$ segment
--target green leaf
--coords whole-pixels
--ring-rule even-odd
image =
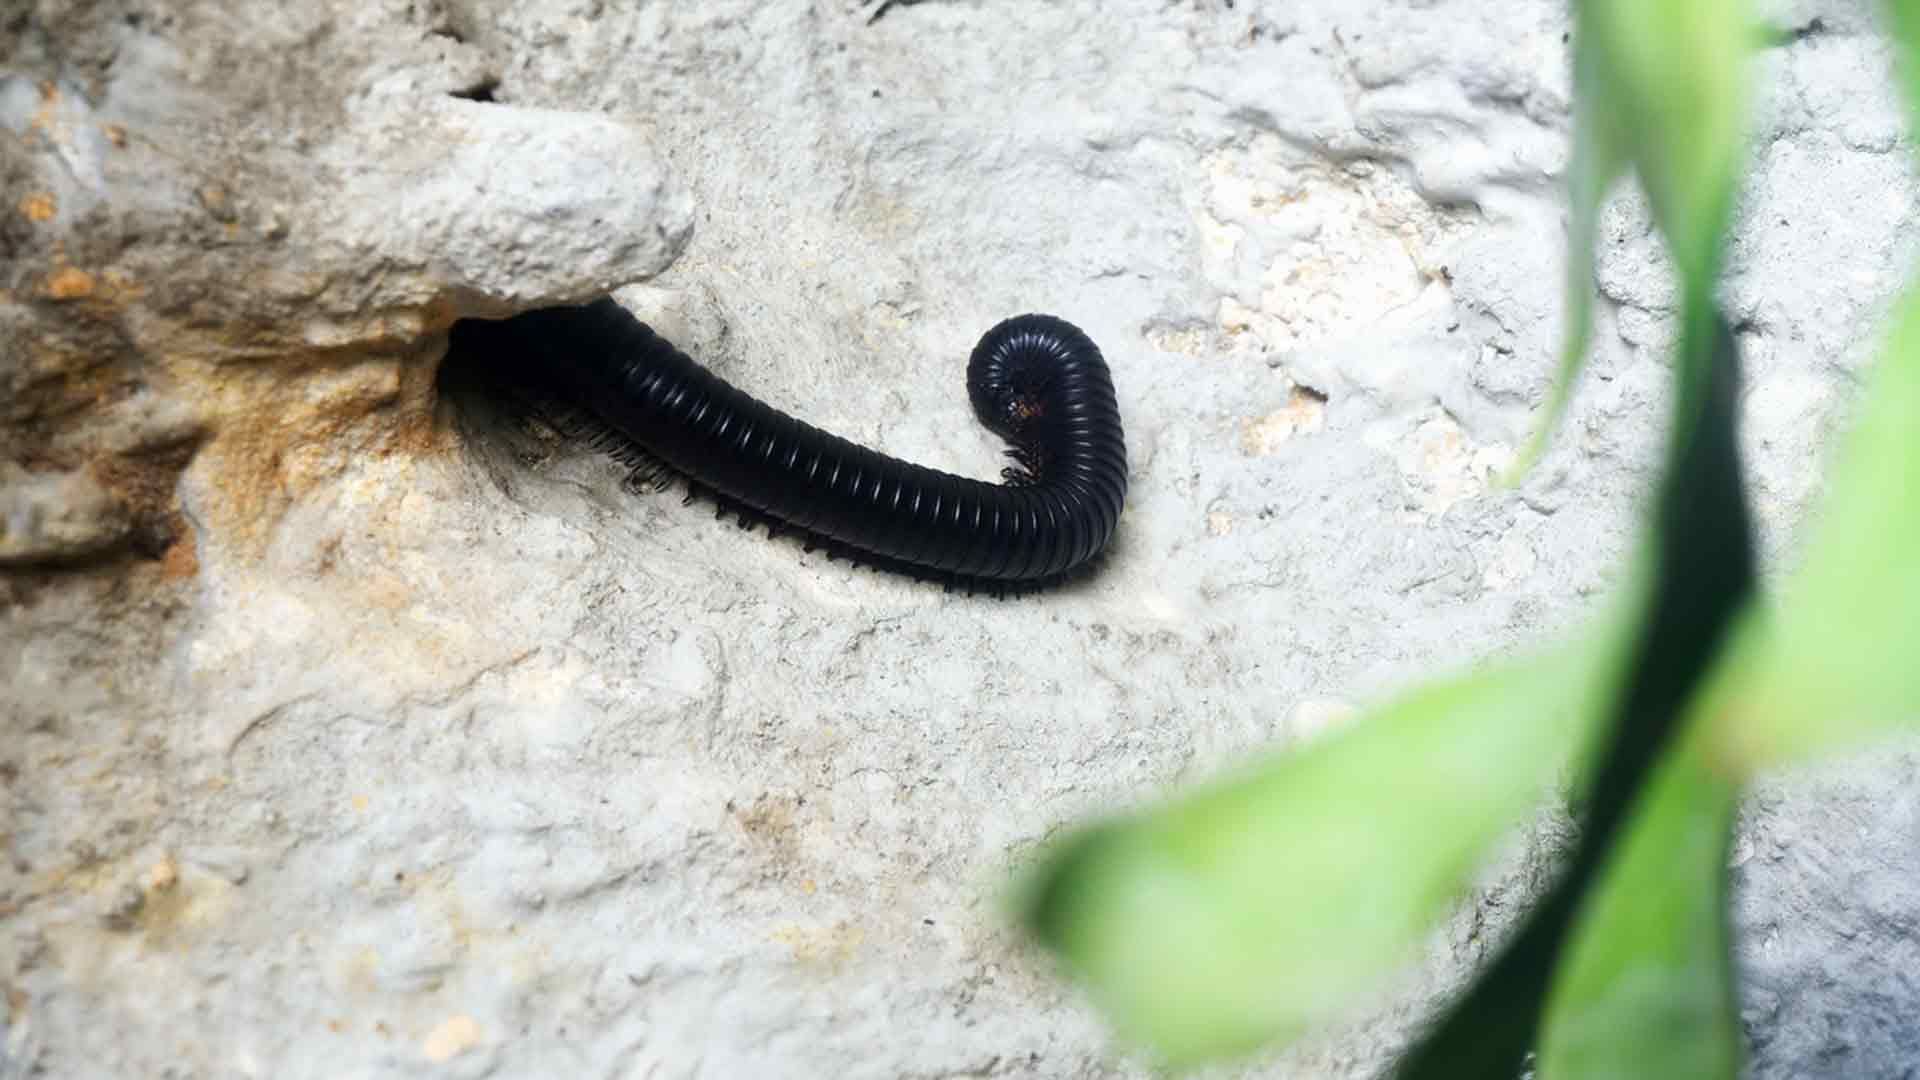
[[[1724,761],[1749,770],[1805,758],[1903,727],[1920,726],[1920,665],[1911,661],[1911,643],[1920,624],[1920,439],[1914,435],[1913,419],[1920,414],[1920,287],[1912,287],[1894,310],[1892,328],[1862,398],[1862,412],[1835,470],[1802,565],[1789,580],[1776,607],[1753,610],[1741,626],[1739,645],[1729,662],[1745,689],[1723,716],[1716,752]],[[1896,0],[1886,5],[1889,30],[1901,56],[1899,68],[1911,118],[1920,121],[1920,4]]]
[[[1902,301],[1893,331],[1862,398],[1863,410],[1835,473],[1800,569],[1790,577],[1774,610],[1753,612],[1742,629],[1741,648],[1732,662],[1744,673],[1745,687],[1721,726],[1721,754],[1750,769],[1801,758],[1901,727],[1920,726],[1920,663],[1915,663],[1915,642],[1920,639],[1920,433],[1920,290]]]
[[[1750,30],[1754,23],[1747,0],[1588,0],[1578,5],[1576,33],[1592,40],[1600,105],[1622,125],[1631,124],[1630,153],[1682,277],[1702,287],[1715,278],[1744,139],[1748,60],[1755,47]]]
[[[1565,319],[1558,371],[1538,426],[1507,475],[1510,484],[1536,464],[1566,412],[1585,361],[1590,341],[1595,277],[1596,240],[1599,212],[1607,192],[1624,170],[1628,157],[1624,136],[1602,93],[1599,65],[1603,62],[1584,33],[1575,44],[1575,118],[1568,176],[1570,217]]]
[[[1912,425],[1920,412],[1920,287],[1911,287],[1897,307],[1883,352],[1862,396],[1863,409],[1836,469],[1801,568],[1789,580],[1775,609],[1754,611],[1742,627],[1740,647],[1731,662],[1744,674],[1745,690],[1720,724],[1718,754],[1748,769],[1804,758],[1902,727],[1920,726],[1920,665],[1912,662],[1912,642],[1920,626],[1920,443]],[[1920,3],[1894,2],[1887,5],[1911,116],[1920,121]]]
[[[1588,893],[1561,960],[1546,1011],[1537,1064],[1539,1080],[1605,1080],[1660,1076],[1688,1077],[1692,1080],[1733,1080],[1739,1069],[1740,1043],[1730,950],[1727,861],[1739,786],[1735,779],[1712,767],[1694,738],[1662,761],[1594,888]]]
[[[1564,416],[1590,343],[1597,215],[1607,191],[1628,163],[1636,169],[1680,275],[1683,318],[1698,337],[1708,333],[1715,285],[1743,147],[1748,58],[1755,48],[1746,0],[1588,0],[1578,6],[1574,65],[1576,112],[1569,180],[1570,223],[1565,326],[1558,370],[1538,427],[1507,476],[1514,480],[1535,463]],[[1702,367],[1683,365],[1678,369],[1684,416],[1695,411],[1693,402],[1706,377]]]
[[[1543,658],[1425,688],[1337,734],[1151,813],[1078,832],[1056,847],[1018,895],[1025,923],[1081,979],[1127,1037],[1174,1065],[1186,1065],[1291,1038],[1338,1010],[1400,963],[1469,881],[1491,845],[1529,810],[1609,708],[1634,604],[1623,604],[1588,637]]]
[[[1920,117],[1920,6],[1908,0],[1891,0],[1886,5],[1890,34],[1901,54],[1900,73],[1906,94],[1910,116]]]
[[[1680,395],[1670,455],[1642,561],[1653,584],[1643,626],[1637,629],[1628,671],[1590,787],[1580,842],[1564,871],[1488,968],[1411,1049],[1395,1073],[1402,1080],[1454,1080],[1459,1077],[1514,1076],[1535,1039],[1545,996],[1585,893],[1606,865],[1622,827],[1702,684],[1718,667],[1715,659],[1725,651],[1733,617],[1749,605],[1755,585],[1755,559],[1738,453],[1738,349],[1732,329],[1709,309],[1705,320],[1690,319],[1681,345],[1683,361],[1704,370],[1705,379],[1693,395]]]

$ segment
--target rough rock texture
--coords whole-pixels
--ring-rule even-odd
[[[1624,195],[1606,217],[1597,358],[1557,449],[1518,492],[1489,488],[1541,403],[1557,335],[1568,80],[1564,13],[1557,3],[952,3],[44,0],[0,23],[0,1075],[1140,1075],[1087,1008],[1008,933],[993,900],[1005,869],[1060,823],[1200,777],[1249,749],[1297,741],[1421,675],[1573,624],[1620,566],[1666,412],[1669,281],[1641,204]],[[725,528],[673,497],[630,494],[609,462],[434,381],[451,321],[583,297],[612,288],[725,376],[826,427],[916,460],[989,474],[997,448],[968,416],[960,365],[980,331],[1019,310],[1064,314],[1103,343],[1123,395],[1135,486],[1113,559],[1086,585],[1018,603],[944,595]],[[1882,308],[1915,256],[1909,151],[1867,7],[1839,0],[1776,9],[1800,34],[1775,51],[1727,294],[1750,356],[1749,449],[1771,559],[1788,560]],[[1913,755],[1886,750],[1757,795],[1738,852],[1755,1076],[1898,1077],[1920,1056],[1920,832]],[[1263,1075],[1373,1076],[1521,903],[1556,844],[1543,825],[1444,932],[1392,1005],[1252,1069]]]

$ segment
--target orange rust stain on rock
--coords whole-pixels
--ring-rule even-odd
[[[204,477],[208,526],[222,540],[257,552],[285,510],[304,496],[344,474],[357,456],[389,452],[397,443],[416,448],[430,441],[420,433],[432,423],[431,357],[424,347],[372,356],[333,349],[305,355],[290,352],[270,366],[183,360],[172,365],[178,386],[212,419],[213,435],[194,469]]]
[[[97,283],[92,274],[74,267],[63,267],[50,274],[45,283],[45,294],[52,299],[62,301],[83,299],[94,295]]]
[[[146,888],[150,892],[164,892],[173,889],[179,882],[179,865],[169,856],[164,856],[150,867],[145,879]]]
[[[195,578],[207,551],[259,555],[286,510],[313,491],[337,480],[367,456],[431,457],[450,453],[458,438],[435,408],[435,373],[457,308],[444,296],[372,316],[322,341],[299,319],[226,318],[211,326],[170,316],[129,322],[125,317],[144,289],[128,275],[109,268],[78,269],[56,248],[48,274],[36,284],[33,298],[67,303],[39,340],[30,342],[31,391],[0,402],[0,424],[22,434],[16,441],[45,467],[90,468],[103,485],[126,502],[154,570],[166,581]],[[191,422],[178,444],[126,452],[55,438],[113,407],[129,393],[150,388],[166,395]],[[184,468],[205,502],[202,536],[179,515],[178,484]],[[124,351],[124,334],[137,326],[138,356]],[[404,607],[410,597],[391,589],[385,602]],[[12,210],[0,199],[0,216]]]
[[[60,94],[57,85],[51,80],[43,80],[38,87],[42,103],[28,123],[30,129],[46,132],[53,131],[55,124],[55,112],[60,100]]]
[[[162,580],[176,580],[198,571],[192,529],[179,509],[178,478],[199,447],[198,434],[187,433],[179,442],[149,448],[138,454],[109,454],[86,463],[90,475],[119,501],[132,522],[130,530],[137,546],[148,553],[160,555]]]
[[[53,218],[57,211],[57,201],[52,193],[42,192],[29,192],[21,197],[17,204],[17,208],[21,215],[34,223],[43,223]]]
[[[183,580],[197,576],[199,567],[196,538],[190,526],[186,526],[184,520],[175,535],[176,539],[164,552],[161,559],[161,573],[164,578],[170,580]]]

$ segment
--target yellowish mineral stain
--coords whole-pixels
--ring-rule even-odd
[[[52,299],[62,301],[83,299],[94,295],[97,284],[92,274],[74,267],[62,267],[48,276],[45,285],[45,294]]]
[[[795,962],[837,970],[843,967],[866,941],[866,932],[861,928],[842,921],[828,926],[812,926],[790,925],[776,929],[771,936],[774,941],[788,947]]]
[[[179,866],[170,856],[165,856],[151,866],[146,876],[146,886],[149,892],[161,892],[171,890],[179,882]]]
[[[57,212],[57,201],[51,193],[43,192],[29,192],[21,197],[17,204],[18,212],[28,220],[35,223],[42,223],[52,219]]]
[[[1259,418],[1247,421],[1243,426],[1241,437],[1241,451],[1248,456],[1263,456],[1275,453],[1281,445],[1297,434],[1308,434],[1320,431],[1324,427],[1326,396],[1307,387],[1295,385],[1290,392],[1287,404],[1282,408]]]
[[[448,1018],[434,1028],[423,1041],[422,1052],[431,1062],[446,1062],[479,1044],[484,1035],[477,1021],[469,1015],[459,1014]]]

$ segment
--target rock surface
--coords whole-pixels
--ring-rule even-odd
[[[1014,941],[994,903],[1002,873],[1058,824],[1202,777],[1248,750],[1307,738],[1421,675],[1571,626],[1617,573],[1666,410],[1670,285],[1642,205],[1624,195],[1606,216],[1597,355],[1566,431],[1518,492],[1490,487],[1541,403],[1557,335],[1568,80],[1563,6],[1538,0],[1414,5],[999,2],[697,4],[48,0],[0,30],[0,1075],[1143,1075],[1073,992]],[[986,476],[998,449],[967,413],[960,366],[978,333],[1013,312],[1051,310],[1085,326],[1113,363],[1129,430],[1134,490],[1113,559],[1086,585],[1020,603],[944,595],[725,528],[673,497],[629,494],[611,463],[434,381],[451,321],[576,299],[612,289],[724,376],[822,426],[914,460]],[[1822,449],[1874,347],[1873,322],[1915,258],[1914,187],[1886,50],[1860,4],[1781,3],[1773,14],[1802,32],[1774,52],[1727,293],[1750,357],[1747,448],[1774,565],[1818,494]],[[1755,1076],[1900,1076],[1920,1054],[1915,757],[1891,750],[1767,788],[1751,804],[1737,862]],[[1394,1003],[1252,1069],[1260,1075],[1373,1076],[1522,901],[1556,844],[1543,825],[1448,928]]]

